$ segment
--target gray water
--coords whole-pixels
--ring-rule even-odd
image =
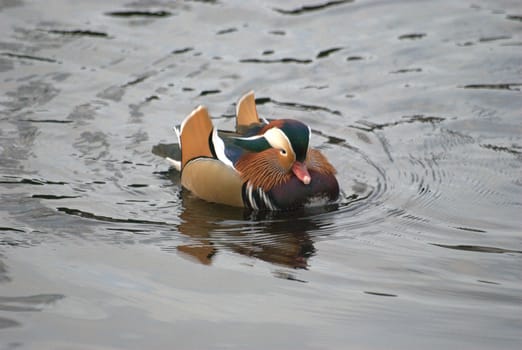
[[[0,349],[520,349],[522,340],[522,2],[514,1],[211,1],[44,1],[4,0],[0,6]],[[176,141],[171,128],[199,104],[207,105],[218,128],[233,128],[235,101],[251,88],[256,91],[259,115],[269,118],[296,118],[312,126],[314,143],[337,168],[343,197],[337,205],[302,212],[266,215],[205,203],[182,191],[176,174],[155,152]]]

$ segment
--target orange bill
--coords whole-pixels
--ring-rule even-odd
[[[305,164],[301,162],[295,161],[292,167],[292,171],[298,179],[306,185],[308,185],[311,181],[311,177],[309,173]]]

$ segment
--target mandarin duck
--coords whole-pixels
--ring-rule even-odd
[[[321,152],[309,146],[311,129],[303,123],[294,119],[260,120],[256,108],[254,93],[250,92],[241,98],[236,107],[236,132],[218,130],[214,128],[206,107],[200,106],[184,119],[180,127],[175,129],[181,151],[181,160],[168,159],[181,174],[181,184],[196,196],[207,201],[256,210],[285,210],[301,208],[316,203],[323,203],[337,200],[339,196],[339,186],[335,176],[336,170]]]

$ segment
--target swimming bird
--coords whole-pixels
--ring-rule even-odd
[[[301,208],[318,202],[323,203],[337,200],[339,193],[339,186],[335,176],[336,170],[319,150],[310,147],[311,128],[300,121],[292,119],[278,119],[269,121],[258,117],[253,91],[241,97],[236,107],[236,131],[217,130],[213,125],[206,108],[202,106],[198,107],[184,119],[179,128],[175,128],[181,150],[181,159],[177,160],[167,158],[181,173],[181,184],[196,196],[207,201],[256,210],[287,210]]]

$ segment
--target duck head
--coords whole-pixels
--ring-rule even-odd
[[[240,158],[236,166],[237,169],[257,185],[267,190],[275,185],[287,180],[294,174],[303,184],[308,185],[311,181],[311,177],[306,165],[306,161],[309,147],[309,143],[311,131],[309,127],[303,123],[296,120],[288,119],[280,119],[269,122],[258,131],[257,135],[236,139],[236,144],[248,152],[244,156]]]
[[[309,127],[303,123],[296,120],[286,119],[282,119],[271,122],[264,128],[261,131],[272,147],[279,149],[281,154],[280,161],[286,165],[285,169],[292,172],[298,179],[306,185],[310,184],[311,178],[305,163],[307,156],[311,131]]]

